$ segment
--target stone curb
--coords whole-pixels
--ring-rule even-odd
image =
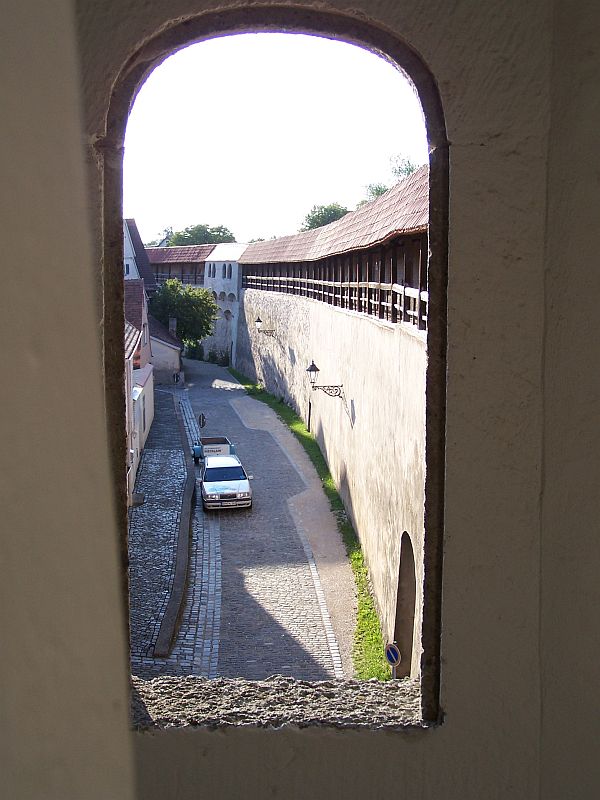
[[[174,394],[173,399],[185,461],[187,475],[183,493],[176,553],[174,578],[170,594],[160,627],[154,649],[154,657],[165,657],[169,656],[175,638],[182,605],[184,599],[188,573],[189,549],[191,530],[191,514],[192,502],[195,490],[195,473],[193,461],[188,445],[188,440],[177,398]]]

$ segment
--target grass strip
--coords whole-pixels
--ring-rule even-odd
[[[307,429],[299,416],[281,400],[267,392],[259,385],[253,384],[245,375],[230,367],[229,372],[242,384],[248,395],[268,405],[287,426],[305,449],[320,478],[343,540],[353,573],[357,589],[357,617],[352,654],[356,678],[366,680],[372,678],[380,680],[390,680],[391,672],[384,655],[384,645],[379,621],[370,589],[367,569],[359,542],[353,527],[347,515],[326,461],[314,437]]]

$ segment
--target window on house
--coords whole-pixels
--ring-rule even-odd
[[[222,278],[225,279],[226,277],[226,266],[227,265],[223,264],[222,269]]]

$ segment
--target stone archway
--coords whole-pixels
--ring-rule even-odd
[[[212,38],[237,33],[264,32],[294,32],[336,39],[382,54],[409,77],[416,89],[424,112],[430,153],[430,206],[429,311],[426,419],[426,460],[424,568],[421,682],[423,717],[426,721],[437,721],[439,714],[439,674],[441,618],[441,584],[445,448],[446,358],[446,306],[448,227],[448,148],[443,111],[436,81],[426,64],[411,46],[388,30],[381,28],[350,12],[332,12],[301,5],[287,6],[266,3],[260,6],[235,6],[167,24],[129,56],[114,84],[110,98],[106,99],[106,131],[94,140],[93,157],[101,176],[103,193],[101,260],[102,264],[104,369],[107,419],[112,463],[121,524],[125,590],[127,557],[126,536],[126,503],[124,489],[124,436],[122,371],[123,327],[122,269],[123,255],[121,228],[123,147],[128,114],[140,86],[155,67],[180,48]]]

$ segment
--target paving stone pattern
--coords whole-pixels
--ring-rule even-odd
[[[211,679],[218,676],[259,680],[275,675],[286,675],[305,680],[323,680],[344,675],[309,544],[297,531],[286,501],[305,489],[304,481],[269,432],[246,428],[228,401],[243,390],[222,370],[202,364],[188,392],[177,388],[156,391],[155,419],[139,471],[136,489],[146,495],[145,504],[131,512],[130,528],[132,671],[140,677],[195,675]],[[173,578],[174,555],[185,474],[183,452],[172,399],[177,399],[190,445],[199,435],[196,419],[200,410],[208,417],[204,435],[225,435],[233,441],[247,470],[253,475],[254,508],[204,513],[199,501],[193,509],[189,572],[184,608],[177,638],[168,658],[153,658],[153,649]]]
[[[130,509],[129,524],[129,562],[131,647],[132,663],[137,664],[140,658],[151,657],[174,578],[175,557],[182,498],[186,475],[185,463],[172,395],[157,392],[155,398],[155,418],[143,452],[136,480],[135,491],[145,494],[145,501],[140,507]]]
[[[246,428],[228,401],[228,396],[234,397],[242,389],[230,379],[225,371],[212,368],[196,372],[194,384],[189,388],[189,397],[196,415],[202,410],[208,421],[203,436],[225,435],[236,444],[236,451],[249,473],[253,475],[253,509],[207,513],[219,517],[222,565],[222,606],[218,671],[219,676],[260,680],[273,675],[286,675],[305,680],[322,680],[340,675],[341,665],[330,623],[325,624],[317,590],[319,577],[307,557],[308,543],[300,537],[288,508],[288,499],[306,489],[304,482],[279,445],[267,431]]]

